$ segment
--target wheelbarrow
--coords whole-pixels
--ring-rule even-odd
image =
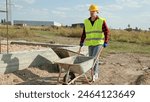
[[[94,64],[95,66],[97,59],[98,61],[99,56],[102,51],[103,46],[101,49],[100,47],[100,51],[97,53],[96,57],[95,57],[79,56],[81,50],[81,46],[78,52],[78,55],[65,58],[64,58],[60,60],[55,62],[55,64],[58,64],[59,66],[60,71],[59,69],[58,83],[60,83],[60,78],[62,73],[62,69],[64,69],[66,72],[65,77],[64,75],[62,83],[65,85],[67,85],[74,84],[77,79],[84,76],[84,79],[85,77],[87,83],[90,84],[92,84],[93,72]],[[91,71],[91,76],[89,79],[87,76],[87,72],[90,71]],[[77,74],[77,76],[74,75]]]

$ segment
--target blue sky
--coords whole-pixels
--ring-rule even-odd
[[[126,28],[128,24],[130,24],[132,28],[138,27],[143,29],[147,29],[150,28],[150,0],[101,0],[12,0],[12,19],[17,20],[38,20],[47,21],[47,20],[51,21],[55,21],[63,24],[64,25],[70,25],[73,23],[78,23],[83,22],[84,19],[89,17],[89,13],[88,8],[90,4],[96,4],[98,5],[100,9],[100,13],[98,15],[106,18],[108,26],[111,28]],[[4,9],[5,7],[5,0],[0,0],[0,9]],[[5,17],[4,13],[0,13],[0,18],[1,18]]]

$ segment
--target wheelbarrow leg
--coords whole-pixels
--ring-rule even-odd
[[[84,74],[85,80],[86,78],[87,83],[91,85],[92,83],[92,81],[88,79],[89,78],[85,75],[87,74]]]
[[[85,73],[83,74],[82,74],[76,77],[67,84],[70,85],[71,83],[75,83],[73,82],[82,76],[84,76],[88,84],[92,84],[92,81],[89,80]]]
[[[66,74],[65,84],[67,84],[68,86],[69,79],[70,67],[71,66],[68,66],[68,70]]]
[[[76,77],[67,84],[70,85],[71,83],[75,83],[73,82],[78,79],[78,78],[82,76],[83,75],[80,75]]]
[[[60,75],[61,77],[62,69],[60,65],[59,68],[59,74],[57,82],[59,83],[60,81]]]
[[[94,81],[93,80],[94,71],[92,67],[91,69],[91,78],[92,80],[90,81]]]

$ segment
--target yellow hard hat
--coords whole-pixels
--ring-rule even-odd
[[[98,6],[94,4],[92,4],[91,6],[90,4],[89,11],[97,11],[98,13],[99,9]]]

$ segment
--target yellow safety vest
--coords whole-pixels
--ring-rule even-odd
[[[86,34],[85,45],[88,46],[93,46],[100,45],[104,43],[104,34],[102,30],[102,26],[105,19],[103,18],[99,18],[94,22],[93,27],[89,19],[85,19],[84,22],[85,30]]]

